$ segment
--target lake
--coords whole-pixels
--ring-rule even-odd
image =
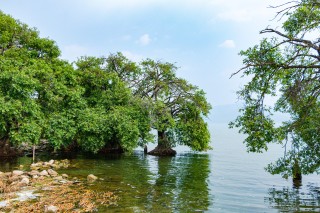
[[[138,150],[131,154],[126,154],[118,156],[99,157],[91,158],[87,156],[78,156],[72,160],[72,164],[77,164],[77,169],[73,168],[61,171],[70,175],[84,178],[91,173],[103,179],[90,186],[99,191],[111,191],[120,197],[118,204],[107,209],[99,209],[100,212],[221,212],[320,212],[320,180],[318,175],[303,176],[302,186],[298,189],[294,188],[291,180],[282,179],[279,175],[273,176],[263,170],[265,166],[284,153],[278,146],[272,146],[267,153],[259,154],[247,153],[245,147],[242,143],[244,136],[238,134],[236,130],[228,129],[225,124],[214,124],[210,126],[213,133],[213,150],[203,153],[190,152],[186,147],[177,147],[178,153],[176,157],[159,157],[144,155],[142,150]],[[0,162],[0,171],[9,170],[20,164],[27,164],[31,162],[31,158],[23,157],[12,163]],[[47,159],[54,158],[47,155]]]

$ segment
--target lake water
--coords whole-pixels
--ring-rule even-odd
[[[292,181],[283,179],[279,176],[272,176],[263,169],[268,163],[273,161],[283,154],[281,149],[273,145],[266,154],[248,154],[242,142],[244,138],[234,130],[229,130],[225,124],[210,125],[213,131],[213,150],[205,153],[194,153],[183,147],[176,148],[179,154],[175,157],[159,157],[144,155],[142,150],[137,150],[132,155],[127,155],[92,158],[79,156],[71,162],[78,165],[76,169],[72,168],[62,171],[74,176],[85,178],[90,173],[104,179],[91,186],[98,191],[112,191],[121,198],[116,206],[105,209],[100,209],[100,212],[231,212],[320,212],[320,178],[316,175],[303,176],[302,186],[298,189],[292,187]],[[16,165],[29,163],[32,159],[24,157],[11,164],[2,162],[0,166],[0,170],[9,170]]]

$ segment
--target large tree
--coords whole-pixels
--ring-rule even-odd
[[[244,67],[234,74],[243,73],[241,75],[252,79],[237,93],[244,101],[244,106],[240,111],[240,115],[235,121],[231,123],[231,127],[240,127],[240,132],[247,134],[245,141],[249,152],[261,152],[268,149],[268,143],[281,143],[284,148],[284,155],[274,163],[269,164],[266,170],[273,174],[280,174],[284,177],[292,176],[294,180],[301,180],[301,174],[320,173],[320,104],[319,100],[320,90],[320,20],[320,2],[316,0],[299,0],[289,2],[275,7],[278,11],[275,17],[280,19],[281,27],[275,28],[268,27],[259,33],[269,35],[257,45],[239,54],[244,57]],[[285,113],[290,118],[283,123],[276,122],[274,113]],[[266,99],[270,97],[277,100],[274,104],[267,103]]]
[[[189,83],[185,80],[176,76],[177,67],[173,64],[147,59],[138,64],[129,60],[120,53],[112,54],[106,58],[99,58],[99,66],[104,72],[116,74],[126,85],[136,99],[140,100],[147,112],[150,120],[149,127],[157,131],[158,145],[155,149],[148,154],[159,155],[174,155],[177,153],[171,148],[179,144],[188,146],[194,150],[201,151],[209,149],[210,135],[205,118],[209,112],[212,106],[206,100],[204,91]]]
[[[141,62],[142,78],[137,87],[135,93],[140,96],[152,102],[152,105],[150,113],[152,118],[152,127],[157,130],[158,140],[158,144],[156,148],[148,153],[154,155],[175,155],[175,151],[170,149],[178,144],[189,146],[192,150],[201,151],[209,149],[210,135],[207,125],[203,118],[207,116],[212,106],[206,100],[204,91],[189,83],[185,80],[176,76],[176,71],[177,67],[174,64],[161,62],[148,59]]]

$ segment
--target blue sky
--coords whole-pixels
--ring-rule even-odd
[[[197,85],[205,91],[210,102],[215,109],[231,109],[237,102],[237,97],[235,93],[245,82],[237,76],[229,80],[230,75],[241,67],[241,58],[237,53],[257,43],[262,38],[258,31],[270,25],[280,25],[270,21],[274,17],[276,10],[268,8],[269,5],[279,5],[283,0],[172,0],[44,0],[0,0],[0,9],[32,27],[37,27],[42,37],[48,37],[56,41],[62,52],[62,58],[73,61],[82,55],[103,56],[120,51],[130,59],[138,62],[146,58],[176,63],[179,68],[178,75]]]

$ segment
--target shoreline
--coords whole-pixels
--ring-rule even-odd
[[[62,212],[66,211],[81,212],[95,211],[101,206],[106,206],[115,205],[118,199],[118,197],[111,192],[105,192],[97,193],[88,187],[100,179],[92,174],[87,175],[87,179],[79,179],[76,177],[70,177],[66,174],[60,174],[56,171],[54,169],[64,168],[65,169],[71,166],[69,160],[65,160],[57,161],[51,160],[47,162],[40,162],[30,165],[30,171],[14,170],[10,172],[0,172],[0,212],[6,212],[14,210],[16,212]]]

